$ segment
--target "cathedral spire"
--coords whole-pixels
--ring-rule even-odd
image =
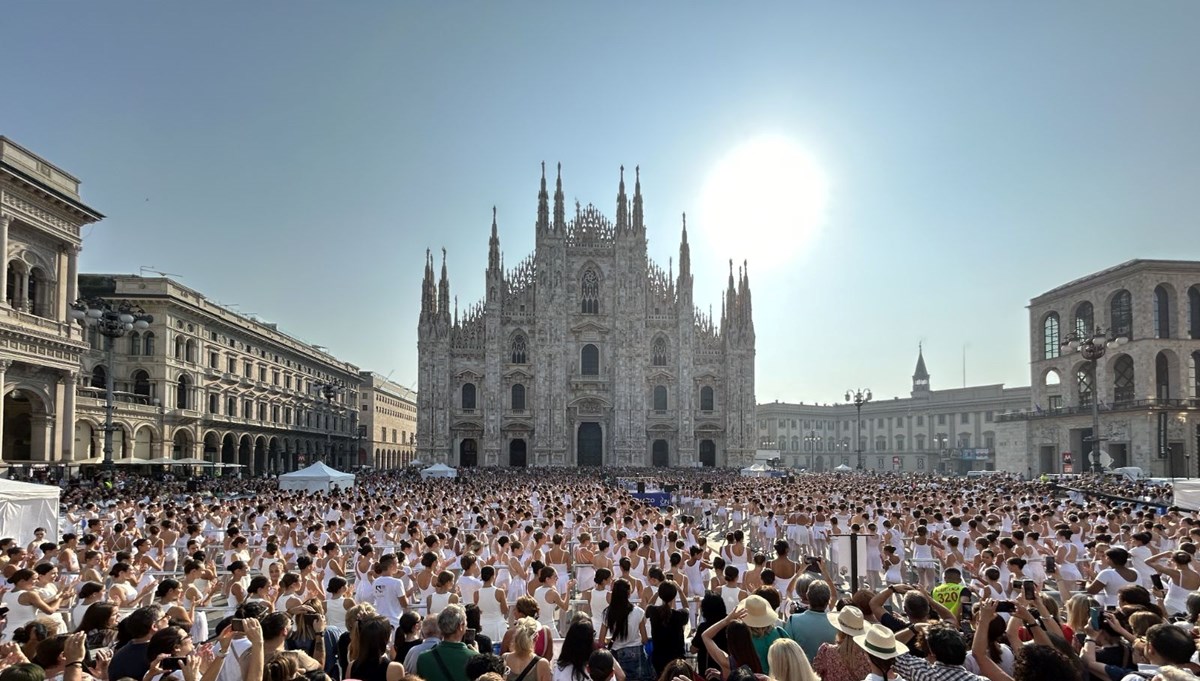
[[[427,250],[422,285],[421,311],[420,316],[423,321],[435,312],[436,298],[432,260],[432,256],[428,248]]]
[[[541,173],[540,188],[538,196],[538,209],[536,231],[539,235],[549,230],[550,225],[549,216],[549,196],[547,190],[545,171],[545,161],[541,163]]]
[[[682,228],[680,248],[679,252],[680,264],[680,287],[683,287],[685,278],[690,280],[691,276],[690,267],[690,247],[688,243],[686,217],[686,213],[682,213]]]
[[[488,269],[489,273],[498,273],[500,270],[500,257],[499,242],[497,224],[497,209],[493,205],[493,215],[491,227],[491,233],[489,241],[489,246]]]
[[[640,166],[635,166],[635,186],[633,202],[632,227],[634,231],[644,233],[643,210],[643,204],[640,186]]]
[[[628,228],[628,213],[624,179],[623,173],[624,169],[623,164],[620,168],[620,173],[619,188],[617,198],[617,203],[616,230],[618,234],[624,233]]]
[[[441,272],[441,277],[438,289],[438,314],[448,321],[450,313],[450,289],[448,277],[447,260],[447,252],[444,246],[442,249],[443,258]]]
[[[554,197],[554,214],[553,231],[557,233],[564,233],[566,228],[565,221],[565,216],[564,197],[562,189],[561,168],[561,163],[558,163],[557,169],[556,190]]]

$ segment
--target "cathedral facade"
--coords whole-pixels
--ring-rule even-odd
[[[755,339],[748,272],[741,267],[735,280],[732,261],[719,323],[695,307],[685,217],[683,221],[677,275],[649,261],[639,177],[631,201],[627,199],[622,169],[614,224],[592,205],[575,207],[573,218],[566,219],[560,166],[552,206],[543,169],[538,199],[535,251],[512,269],[504,269],[494,210],[485,278],[485,298],[460,315],[452,303],[445,252],[439,280],[435,282],[434,260],[427,254],[422,290],[418,337],[419,362],[417,432],[417,460],[460,466],[737,466],[749,464],[755,451]]]

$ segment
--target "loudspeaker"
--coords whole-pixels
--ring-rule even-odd
[[[637,484],[637,490],[638,494],[645,493],[645,482],[643,481],[638,481]]]
[[[710,482],[704,482],[702,485],[702,493],[707,495],[712,493],[713,489],[713,484]]]
[[[668,484],[663,486],[663,492],[670,494],[676,492],[679,486],[672,484]]]

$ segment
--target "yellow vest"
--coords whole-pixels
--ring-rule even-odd
[[[960,606],[962,594],[967,589],[962,583],[943,583],[934,588],[931,595],[935,601],[952,612],[956,617],[960,615]]]

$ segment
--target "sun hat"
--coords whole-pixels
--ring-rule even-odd
[[[832,627],[851,637],[856,637],[866,633],[862,612],[857,606],[845,606],[839,611],[825,613]]]
[[[772,626],[778,623],[778,616],[767,600],[761,596],[752,595],[741,601],[738,607],[745,610],[747,614],[742,621],[746,626],[755,628]]]
[[[908,652],[907,646],[896,641],[894,632],[881,624],[871,624],[865,634],[854,636],[853,639],[864,651],[873,656],[882,659],[889,659],[897,657]]]

